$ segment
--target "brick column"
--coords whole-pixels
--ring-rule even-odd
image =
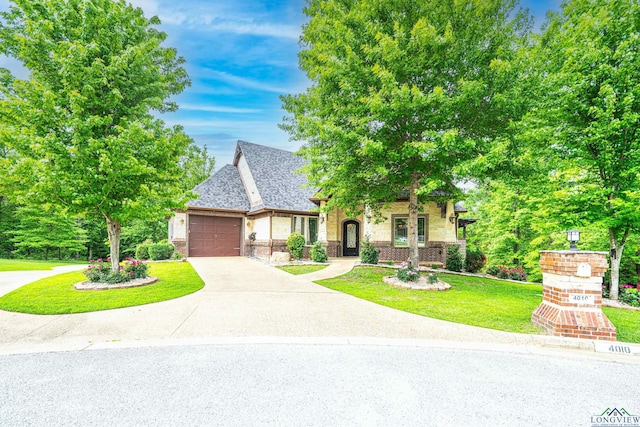
[[[540,265],[543,273],[543,301],[534,311],[532,315],[532,323],[542,327],[551,335],[578,338],[583,338],[601,340],[616,340],[616,328],[602,312],[602,283],[604,274],[608,266],[605,252],[573,251],[541,251]]]

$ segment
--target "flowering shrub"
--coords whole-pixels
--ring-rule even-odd
[[[134,279],[147,277],[147,265],[141,261],[128,258],[124,265],[119,267],[119,272],[111,272],[111,261],[108,257],[106,260],[100,259],[94,260],[90,260],[88,268],[83,272],[90,282],[107,283],[112,284],[126,282]]]
[[[640,307],[640,294],[636,286],[633,285],[623,284],[620,288],[621,291],[619,295],[619,301],[635,307]]]
[[[111,266],[109,257],[106,261],[100,258],[96,260],[90,260],[87,270],[82,271],[88,279],[92,282],[102,282],[109,275]]]
[[[131,279],[144,278],[148,276],[147,272],[149,267],[141,260],[132,259],[127,257],[123,267],[121,267],[124,271]]]
[[[397,274],[397,278],[402,281],[405,282],[413,281],[417,280],[420,276],[419,272],[411,265],[411,259],[409,258],[407,262],[403,262],[400,269],[398,269]]]
[[[505,266],[499,266],[498,268],[497,277],[503,279],[508,279],[520,281],[526,281],[527,277],[527,273],[523,270],[521,266],[513,267],[510,268]]]

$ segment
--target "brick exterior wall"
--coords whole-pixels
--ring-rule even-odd
[[[461,246],[461,250],[464,255],[466,248],[466,242],[462,240],[456,243],[440,242],[427,242],[427,246],[419,248],[420,258],[420,262],[425,265],[434,264],[440,264],[444,265],[446,262],[446,247],[457,244]],[[254,256],[263,259],[268,260],[273,252],[288,252],[286,245],[286,240],[273,240],[271,244],[269,241],[253,241],[245,240],[244,254],[247,256]],[[374,242],[376,249],[380,250],[379,261],[405,261],[409,256],[409,247],[395,247],[389,242]],[[330,241],[324,244],[329,257],[342,257],[342,243],[339,241]],[[305,246],[304,251],[304,258],[310,258],[310,246]]]
[[[532,314],[532,322],[546,330],[551,335],[567,337],[600,340],[616,340],[616,328],[602,312],[602,279],[607,268],[606,253],[600,252],[564,251],[542,251],[540,263],[543,275],[543,301]]]
[[[446,259],[447,247],[453,245],[460,245],[461,253],[465,254],[466,248],[466,241],[462,240],[455,243],[451,242],[437,242],[431,241],[427,242],[425,247],[420,247],[419,252],[420,262],[424,264],[446,264]],[[406,261],[409,257],[410,251],[408,247],[395,247],[389,242],[374,242],[376,249],[380,250],[379,260],[384,261]]]

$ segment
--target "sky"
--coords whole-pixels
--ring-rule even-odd
[[[280,95],[304,92],[309,83],[304,73],[298,69],[299,36],[306,18],[302,11],[306,0],[191,0],[183,2],[172,0],[129,0],[134,6],[142,8],[148,18],[157,14],[162,23],[159,28],[168,34],[165,46],[174,47],[186,61],[186,68],[193,84],[174,99],[181,106],[178,112],[160,115],[167,125],[182,125],[198,145],[207,147],[209,152],[216,157],[216,170],[231,162],[237,139],[294,151],[302,145],[300,141],[290,141],[288,134],[277,127],[286,113],[281,107]],[[521,7],[529,8],[534,17],[536,27],[542,23],[547,10],[559,10],[560,0],[520,0]],[[14,61],[0,56],[0,67],[8,67],[17,77],[26,78],[29,74]],[[9,10],[9,0],[0,0],[0,11]]]

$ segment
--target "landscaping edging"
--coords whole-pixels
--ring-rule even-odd
[[[139,287],[150,285],[158,281],[158,277],[151,276],[144,278],[131,280],[126,282],[110,284],[108,283],[102,283],[87,281],[81,282],[74,285],[74,289],[81,291],[97,291],[117,289],[123,289]]]
[[[428,282],[426,278],[422,277],[414,281],[404,282],[397,278],[397,276],[386,276],[382,279],[385,284],[400,287],[416,290],[437,291],[445,291],[451,288],[451,285],[448,284],[439,280],[435,283],[432,284]]]
[[[603,297],[602,301],[602,305],[607,307],[625,309],[625,310],[640,311],[640,307],[634,307],[627,304],[625,304],[619,301],[611,300]]]

